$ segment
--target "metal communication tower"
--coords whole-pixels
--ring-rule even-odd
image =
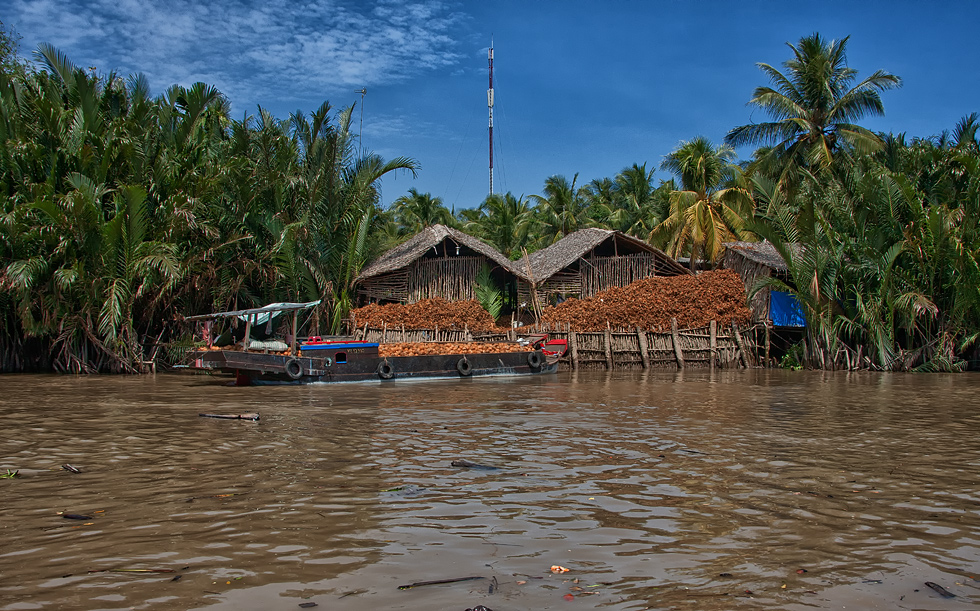
[[[493,61],[494,59],[493,46],[492,40],[488,51],[489,69],[489,87],[487,97],[488,97],[489,119],[489,193],[491,196],[494,192],[493,183],[493,115],[494,99],[493,76]]]

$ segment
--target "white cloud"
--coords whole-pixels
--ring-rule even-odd
[[[272,96],[323,99],[333,92],[398,82],[426,71],[453,66],[461,58],[453,34],[463,17],[439,0],[418,0],[407,3],[385,0],[368,3],[325,0],[303,3],[282,0],[248,3],[231,0],[194,1],[122,0],[13,0],[6,17],[31,49],[42,41],[51,43],[81,66],[99,60],[101,71],[144,72],[159,92],[174,83],[187,85],[199,79],[217,86],[235,102],[251,104]]]

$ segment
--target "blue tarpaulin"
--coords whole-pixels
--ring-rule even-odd
[[[774,326],[793,327],[805,327],[805,317],[801,305],[795,296],[788,292],[770,291],[770,318]]]

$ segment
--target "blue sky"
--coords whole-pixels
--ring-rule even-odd
[[[849,36],[848,63],[862,76],[882,68],[903,78],[903,88],[883,93],[886,116],[863,122],[870,129],[928,136],[953,127],[960,117],[980,109],[976,24],[980,19],[980,2],[843,2],[575,1],[306,1],[8,0],[0,11],[0,19],[21,36],[21,51],[29,54],[41,41],[53,44],[80,66],[95,66],[101,72],[144,73],[157,94],[172,84],[210,83],[229,96],[235,117],[256,113],[259,104],[281,117],[298,110],[309,113],[327,99],[335,108],[361,102],[356,90],[365,87],[363,145],[386,157],[413,156],[422,166],[417,180],[406,174],[386,179],[383,189],[386,205],[413,186],[459,208],[477,206],[488,193],[487,49],[492,36],[495,48],[495,192],[538,193],[548,175],[579,175],[578,184],[613,175],[633,163],[647,163],[662,180],[670,177],[658,165],[681,141],[704,135],[718,144],[731,127],[767,118],[746,105],[754,88],[767,82],[755,63],[781,64],[791,53],[785,44],[817,31],[829,39]]]

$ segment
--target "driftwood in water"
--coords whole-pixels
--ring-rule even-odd
[[[406,590],[417,587],[432,585],[438,585],[485,579],[481,576],[471,576],[469,577],[437,580],[417,582],[406,585],[398,586],[398,590]]]
[[[461,468],[466,468],[486,470],[497,470],[499,467],[490,466],[472,462],[464,459],[460,459],[451,461],[451,466]]]
[[[925,582],[925,585],[932,589],[945,598],[953,598],[957,596],[951,593],[941,586],[932,582]]]
[[[223,419],[228,419],[245,420],[256,421],[260,419],[259,413],[231,414],[216,414],[200,413],[199,417]]]

